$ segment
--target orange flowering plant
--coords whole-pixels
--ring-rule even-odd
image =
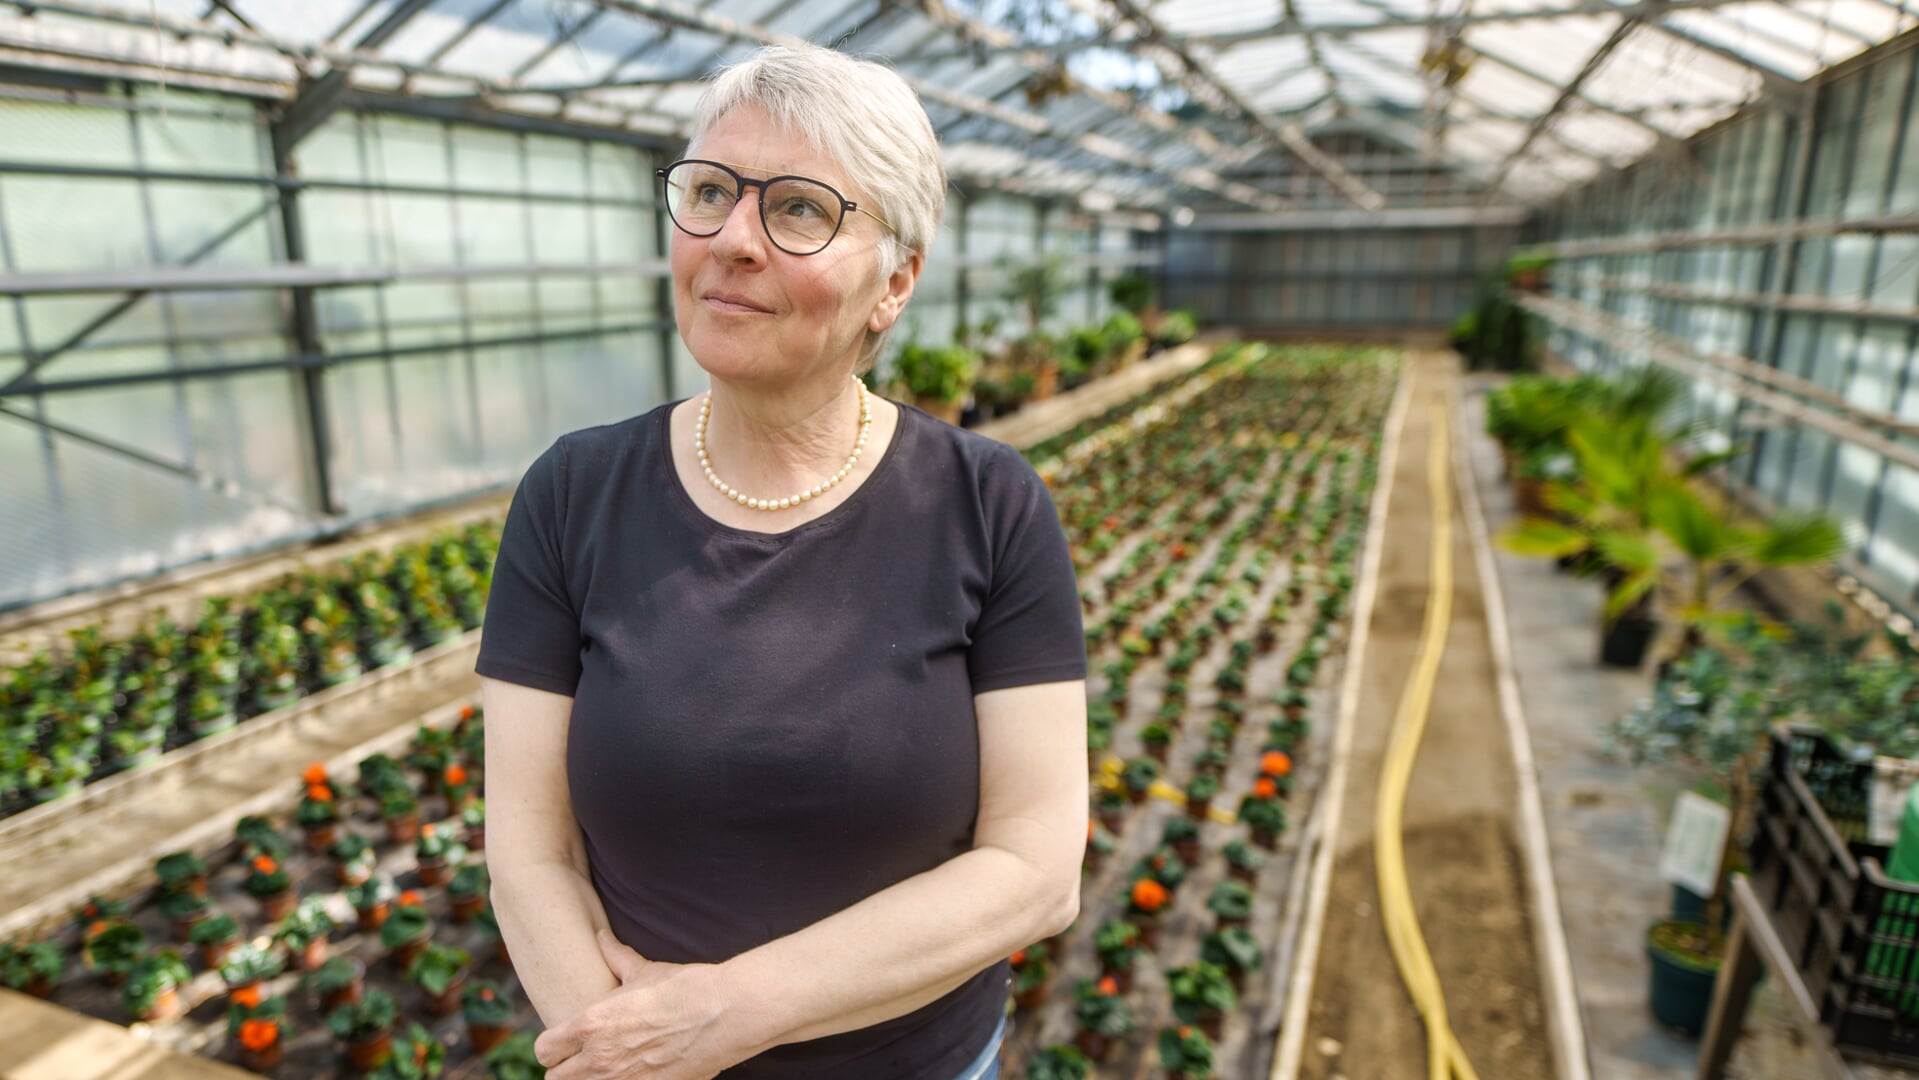
[[[462,1010],[467,1023],[478,1026],[503,1027],[511,1026],[514,1018],[514,1008],[497,983],[488,980],[470,979],[462,993]]]
[[[1082,978],[1076,983],[1074,992],[1076,1021],[1081,1029],[1112,1038],[1124,1038],[1133,1032],[1135,1021],[1132,1011],[1126,999],[1118,994],[1115,980],[1109,975],[1096,980]]]
[[[291,1032],[286,1020],[287,1002],[283,994],[264,999],[256,986],[246,996],[237,991],[229,996],[227,1027],[229,1037],[237,1038],[247,1049],[255,1051],[264,1050]]]
[[[1169,1075],[1194,1080],[1205,1080],[1213,1075],[1214,1065],[1213,1048],[1203,1032],[1189,1025],[1159,1029],[1157,1044],[1161,1066]]]
[[[1044,943],[1036,943],[1015,952],[1010,959],[1013,977],[1013,993],[1017,995],[1042,985],[1051,977],[1052,972],[1050,952]]]
[[[249,894],[256,897],[271,896],[285,891],[291,887],[291,877],[274,856],[265,853],[254,856],[249,863],[249,874],[243,885]]]

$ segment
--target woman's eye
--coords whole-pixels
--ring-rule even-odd
[[[823,211],[817,204],[805,199],[789,199],[780,207],[779,212],[785,216],[801,218],[823,216]]]
[[[702,201],[711,202],[725,199],[731,197],[717,184],[704,184],[695,189],[695,197]]]

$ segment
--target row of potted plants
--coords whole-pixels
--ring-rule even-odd
[[[153,763],[166,748],[226,731],[244,718],[287,706],[304,694],[355,679],[367,668],[405,661],[414,649],[446,641],[479,624],[498,540],[497,524],[477,524],[387,553],[364,553],[325,573],[305,571],[247,598],[217,597],[205,599],[198,622],[183,628],[158,612],[127,640],[110,640],[98,625],[71,630],[64,656],[44,648],[25,663],[0,673],[0,817],[78,791],[88,780]]]
[[[1309,602],[1317,615],[1283,667],[1282,688],[1253,707],[1275,707],[1252,788],[1240,799],[1237,818],[1251,834],[1228,842],[1219,854],[1226,873],[1205,898],[1215,921],[1194,964],[1164,970],[1177,1023],[1157,1033],[1160,1065],[1171,1075],[1209,1076],[1219,1020],[1238,1003],[1220,1004],[1261,961],[1259,947],[1245,927],[1259,870],[1285,830],[1294,754],[1310,731],[1308,694],[1352,586],[1352,564],[1376,467],[1377,442],[1352,437],[1380,423],[1387,395],[1350,392],[1350,372],[1315,369],[1309,381],[1260,369],[1288,367],[1282,354],[1221,352],[1203,371],[1208,383],[1174,409],[1157,416],[1149,400],[1045,449],[1062,458],[1097,436],[1105,444],[1074,457],[1078,479],[1056,493],[1070,543],[1098,550],[1080,558],[1090,646],[1099,676],[1089,688],[1089,766],[1096,768],[1131,710],[1135,680],[1162,687],[1158,709],[1135,733],[1143,752],[1097,783],[1083,869],[1091,882],[1165,770],[1187,716],[1212,710],[1208,737],[1181,786],[1185,809],[1165,819],[1155,846],[1130,869],[1122,895],[1086,903],[1102,974],[1073,987],[1080,1032],[1075,1044],[1045,1048],[1028,1063],[1028,1075],[1083,1075],[1130,1033],[1133,960],[1156,941],[1163,917],[1192,869],[1207,860],[1200,841],[1247,718],[1250,664],[1275,650],[1295,611]],[[1060,940],[1023,949],[1015,966],[1016,1001],[1029,1008],[1045,998]],[[1195,705],[1188,679],[1210,688],[1212,700]],[[1204,562],[1194,558],[1217,537],[1219,545]]]

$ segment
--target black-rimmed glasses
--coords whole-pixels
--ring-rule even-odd
[[[795,256],[812,255],[824,249],[838,233],[849,211],[862,212],[892,231],[887,221],[846,199],[830,185],[805,177],[783,175],[760,180],[744,177],[726,162],[687,158],[655,171],[663,183],[668,212],[677,227],[691,236],[708,237],[718,233],[749,186],[759,188],[759,215],[768,236],[779,249]]]

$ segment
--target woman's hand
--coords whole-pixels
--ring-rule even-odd
[[[666,963],[647,959],[602,929],[596,936],[607,965],[622,985],[568,1020],[536,1037],[535,1057],[548,1068],[547,1080],[706,1080],[757,1052],[741,1031],[740,1014],[720,991],[716,965]]]

